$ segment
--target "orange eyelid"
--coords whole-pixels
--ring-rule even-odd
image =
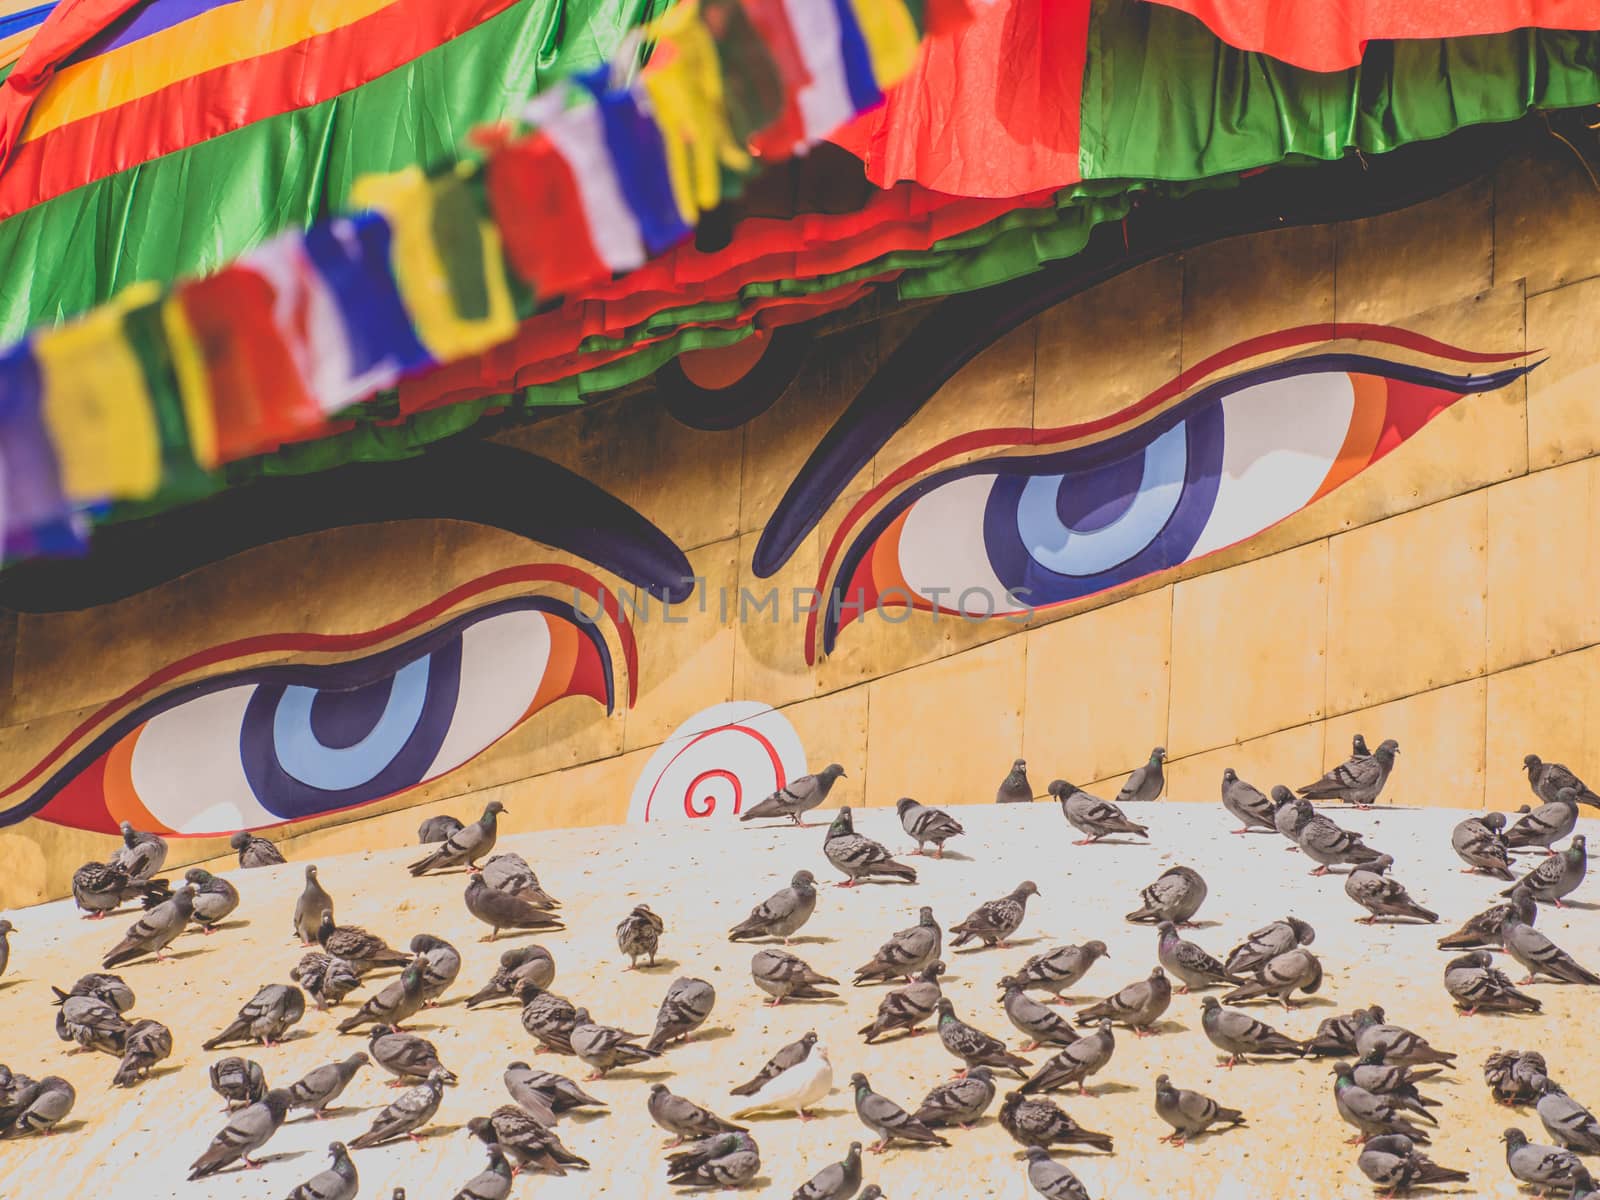
[[[131,779],[131,760],[140,733],[144,729],[142,725],[122,738],[107,751],[104,772],[101,780],[102,792],[109,816],[116,823],[126,820],[139,829],[166,830],[166,823],[155,817],[139,800]]]
[[[548,614],[542,614],[550,631],[548,658],[543,679],[536,694],[521,718],[525,720],[540,709],[565,695],[571,683],[580,648],[577,640],[583,635],[568,622],[552,620]]]
[[[1308,503],[1315,502],[1355,476],[1370,462],[1373,450],[1383,429],[1387,409],[1388,381],[1370,375],[1352,374],[1350,378],[1354,393],[1354,407],[1348,432],[1337,458],[1324,481]]]

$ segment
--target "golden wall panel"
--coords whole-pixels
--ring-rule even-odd
[[[1323,752],[1324,732],[1322,722],[1312,722],[1169,761],[1166,767],[1168,782],[1167,800],[1215,805],[1218,821],[1236,825],[1220,804],[1221,773],[1231,766],[1240,777],[1269,795],[1272,787],[1281,784],[1292,789],[1319,776]]]
[[[1494,270],[1496,281],[1525,278],[1530,296],[1600,274],[1600,249],[1591,233],[1600,215],[1600,194],[1582,162],[1569,148],[1551,138],[1503,162],[1494,176]],[[1552,213],[1561,213],[1561,219],[1552,220]]]
[[[1492,807],[1514,809],[1524,803],[1535,803],[1522,769],[1524,756],[1533,752],[1546,761],[1566,763],[1593,787],[1600,787],[1600,659],[1600,648],[1593,647],[1499,673],[1488,680],[1486,749],[1487,799]]]
[[[1423,807],[1480,808],[1485,797],[1485,711],[1488,682],[1472,680],[1327,719],[1322,768],[1310,772],[1299,783],[1304,785],[1349,756],[1352,736],[1360,731],[1371,748],[1392,737],[1402,749],[1381,803]]]
[[[1334,321],[1335,232],[1332,226],[1301,226],[1220,241],[1185,252],[1183,259],[1183,322],[1180,352],[1185,369],[1247,337],[1289,327]]]
[[[1529,298],[1527,306],[1528,346],[1547,359],[1528,378],[1528,433],[1530,465],[1535,469],[1600,453],[1600,362],[1597,358],[1594,313],[1600,302],[1600,279],[1592,279]]]
[[[1430,309],[1445,301],[1483,291],[1493,285],[1493,182],[1486,179],[1468,183],[1443,197],[1394,212],[1342,224],[1338,228],[1336,314],[1340,322],[1390,322]]]
[[[806,751],[808,771],[814,773],[834,761],[845,769],[846,777],[838,781],[831,790],[826,807],[831,809],[845,804],[859,806],[871,803],[868,797],[868,735],[869,687],[859,686],[790,705],[780,711],[793,727]]]

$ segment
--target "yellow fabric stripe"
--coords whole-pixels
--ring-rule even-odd
[[[875,78],[881,87],[887,87],[903,78],[914,66],[920,39],[910,13],[901,0],[850,0],[871,59]]]
[[[8,66],[18,60],[23,52],[33,39],[37,30],[26,30],[0,40],[0,67]]]
[[[208,470],[218,463],[216,425],[208,371],[197,339],[182,303],[173,295],[162,306],[162,320],[188,430],[191,449],[197,463]]]

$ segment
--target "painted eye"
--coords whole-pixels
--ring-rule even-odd
[[[194,683],[140,706],[109,728],[0,822],[28,815],[96,832],[115,832],[121,821],[181,836],[215,835],[268,826],[373,803],[439,777],[473,758],[539,710],[566,696],[586,695],[612,708],[612,660],[598,629],[563,602],[536,595],[506,600],[470,612],[415,638],[364,658],[325,665],[277,665],[244,670]]]
[[[1213,384],[1150,420],[1099,441],[1041,454],[990,458],[941,471],[906,488],[873,513],[840,558],[821,626],[823,653],[831,652],[840,627],[881,605],[986,617],[1060,605],[1195,559],[1248,539],[1305,507],[1370,466],[1467,393],[1494,390],[1526,372],[1519,367],[1483,375],[1457,376],[1364,355],[1317,355],[1250,371]],[[1052,439],[1046,431],[1027,450]]]

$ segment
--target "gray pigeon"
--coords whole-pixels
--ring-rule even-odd
[[[328,1146],[332,1160],[329,1167],[293,1189],[285,1200],[355,1200],[359,1186],[358,1173],[345,1145],[336,1141]]]
[[[1080,1094],[1087,1094],[1087,1080],[1104,1068],[1112,1058],[1116,1045],[1112,1022],[1107,1018],[1100,1018],[1095,1032],[1079,1039],[1045,1062],[1022,1086],[1020,1091],[1025,1094],[1055,1091],[1076,1085]]]
[[[630,958],[629,970],[637,969],[639,956],[648,956],[650,967],[654,967],[660,937],[665,930],[664,921],[645,904],[639,904],[616,926],[616,939],[619,950]]]
[[[215,927],[238,907],[240,900],[239,893],[231,883],[197,866],[188,870],[185,877],[193,892],[192,917],[206,935],[212,933]]]
[[[1362,1141],[1374,1136],[1399,1133],[1425,1145],[1430,1139],[1426,1130],[1411,1123],[1392,1098],[1371,1093],[1354,1082],[1352,1064],[1339,1061],[1330,1072],[1335,1078],[1334,1092],[1337,1109],[1342,1119],[1356,1128]]]
[[[513,1164],[514,1172],[531,1165],[541,1173],[564,1176],[568,1167],[588,1170],[590,1163],[567,1148],[553,1130],[533,1119],[522,1109],[508,1105],[498,1106],[487,1118],[473,1118],[468,1123],[468,1131],[488,1144],[499,1146]]]
[[[1536,795],[1547,801],[1555,799],[1564,791],[1570,789],[1581,803],[1600,808],[1600,797],[1582,781],[1579,777],[1563,764],[1543,762],[1537,754],[1525,755],[1523,769],[1528,774],[1530,786]]]
[[[415,1141],[420,1141],[416,1131],[430,1122],[440,1105],[446,1080],[444,1071],[435,1070],[420,1084],[404,1092],[377,1114],[367,1132],[350,1142],[351,1148],[368,1148],[403,1136]]]
[[[1047,991],[1053,995],[1052,1003],[1067,1003],[1064,993],[1078,982],[1097,961],[1108,956],[1106,944],[1095,939],[1082,945],[1065,945],[1031,957],[1024,964],[1013,976],[1029,989]]]
[[[1330,867],[1336,865],[1358,865],[1372,862],[1381,856],[1379,852],[1366,846],[1360,834],[1343,829],[1327,817],[1314,813],[1310,801],[1302,799],[1294,802],[1299,813],[1296,842],[1302,852],[1320,864],[1309,874],[1321,877],[1330,873]]]
[[[815,775],[804,775],[791,781],[740,814],[740,821],[787,818],[798,826],[806,826],[801,816],[823,804],[836,780],[846,776],[843,767],[837,763],[831,763]]]
[[[1514,888],[1512,896],[1507,903],[1492,906],[1468,919],[1457,931],[1438,940],[1437,944],[1440,949],[1498,948],[1501,944],[1501,930],[1507,918],[1513,915],[1524,924],[1534,925],[1537,915],[1537,905],[1527,888]]]
[[[1505,1130],[1500,1140],[1505,1143],[1507,1168],[1519,1183],[1535,1187],[1541,1195],[1550,1188],[1570,1188],[1578,1171],[1582,1169],[1582,1164],[1572,1152],[1552,1146],[1530,1143],[1522,1130],[1513,1127]]]
[[[516,987],[525,980],[545,989],[555,980],[555,966],[552,954],[543,946],[531,944],[504,951],[500,956],[498,969],[485,986],[465,1001],[468,1009],[502,998],[514,998]]]
[[[55,1003],[58,1009],[55,1020],[56,1034],[61,1041],[75,1043],[79,1048],[121,1057],[129,1024],[114,1007],[93,996],[62,996]]]
[[[492,853],[497,837],[497,817],[506,811],[500,801],[496,800],[487,804],[479,820],[463,827],[448,837],[433,851],[407,868],[414,877],[433,871],[462,866],[476,873],[478,861]]]
[[[209,1076],[212,1089],[225,1100],[224,1112],[261,1101],[268,1090],[263,1069],[255,1061],[229,1055],[216,1061],[209,1067]]]
[[[871,961],[856,969],[852,984],[857,987],[867,983],[889,982],[901,978],[909,980],[939,958],[942,947],[942,932],[931,907],[925,906],[919,910],[919,923],[896,932],[880,946]]]
[[[1175,1088],[1166,1074],[1160,1074],[1155,1081],[1154,1105],[1157,1115],[1173,1128],[1173,1132],[1159,1140],[1182,1147],[1189,1138],[1201,1136],[1214,1125],[1234,1127],[1244,1124],[1245,1118],[1242,1111],[1221,1106],[1204,1094],[1186,1089]]]
[[[1027,1060],[1009,1051],[1003,1041],[955,1017],[952,1002],[947,998],[941,996],[937,1009],[939,1016],[937,1028],[942,1045],[954,1056],[961,1059],[967,1069],[981,1065],[1000,1070],[1010,1070],[1026,1081],[1029,1064]]]
[[[418,954],[401,973],[368,999],[356,1013],[339,1022],[337,1028],[340,1033],[350,1033],[364,1024],[384,1024],[398,1029],[422,1008],[424,1001],[425,975],[425,959]]]
[[[134,1083],[146,1078],[154,1065],[170,1056],[173,1045],[171,1030],[165,1025],[152,1019],[143,1019],[132,1023],[123,1039],[123,1054],[117,1070],[113,1077],[112,1087],[131,1087]]]
[[[1356,1083],[1374,1093],[1396,1097],[1410,1110],[1424,1116],[1430,1108],[1439,1107],[1440,1102],[1423,1096],[1416,1087],[1417,1083],[1434,1077],[1441,1073],[1439,1067],[1418,1070],[1409,1066],[1387,1063],[1383,1052],[1379,1051],[1362,1057],[1354,1066],[1353,1076]]]
[[[753,1179],[760,1171],[759,1148],[749,1133],[728,1133],[704,1140],[669,1157],[667,1168],[669,1182],[681,1186],[735,1188]]]
[[[1447,963],[1444,972],[1444,984],[1459,1010],[1469,1016],[1479,1012],[1518,1012],[1539,1013],[1541,1001],[1516,990],[1509,977],[1493,966],[1493,957],[1488,951],[1478,950],[1454,958]]]
[[[800,1038],[783,1046],[761,1069],[751,1080],[730,1090],[730,1094],[737,1096],[754,1096],[771,1080],[805,1060],[818,1040],[815,1032],[809,1031]]]
[[[1573,1176],[1573,1187],[1569,1200],[1600,1200],[1600,1188],[1586,1167],[1581,1165]]]
[[[1582,884],[1587,869],[1586,840],[1584,835],[1575,835],[1566,849],[1545,859],[1534,869],[1501,894],[1508,897],[1517,886],[1525,886],[1534,899],[1540,902],[1552,903],[1558,908],[1563,907],[1561,900]]]
[[[942,992],[938,979],[945,971],[944,962],[936,960],[924,968],[919,978],[903,987],[890,992],[880,1003],[874,1020],[858,1030],[868,1044],[872,1044],[874,1040],[896,1030],[904,1030],[911,1034],[926,1032],[916,1028],[935,1014]]]
[[[669,986],[658,1011],[654,1030],[646,1044],[646,1049],[659,1053],[672,1043],[684,1041],[706,1021],[715,1003],[716,995],[714,987],[707,980],[691,977],[679,977]]]
[[[378,1065],[395,1077],[390,1086],[397,1087],[421,1082],[435,1072],[442,1072],[446,1084],[455,1084],[456,1076],[444,1067],[432,1042],[418,1035],[397,1030],[392,1025],[378,1024],[368,1030],[369,1041],[368,1052]]]
[[[731,929],[728,936],[731,941],[766,937],[781,938],[787,946],[792,935],[805,925],[815,910],[817,895],[814,876],[809,870],[800,870],[793,875],[789,885],[756,905],[745,920]]]
[[[1025,1053],[1046,1045],[1067,1046],[1078,1040],[1080,1035],[1067,1020],[1048,1007],[1029,997],[1016,977],[1006,976],[999,981],[1002,992],[1002,1006],[1009,1020],[1029,1041],[1019,1049]]]
[[[569,1036],[576,1022],[577,1008],[571,1001],[528,982],[518,984],[516,995],[523,1005],[519,1018],[523,1028],[545,1048],[561,1053],[573,1053]]]
[[[1255,968],[1253,980],[1243,982],[1222,999],[1227,1003],[1237,1003],[1262,996],[1275,996],[1286,1010],[1295,1006],[1291,997],[1296,990],[1313,995],[1321,986],[1323,974],[1320,962],[1316,955],[1306,947],[1295,947]]]
[[[1521,982],[1525,984],[1535,982],[1537,976],[1544,975],[1561,982],[1594,986],[1600,984],[1600,976],[1580,964],[1567,952],[1559,947],[1541,932],[1521,922],[1514,916],[1508,916],[1501,930],[1501,943],[1506,952],[1519,962],[1530,974]]]
[[[1572,1098],[1556,1083],[1547,1080],[1544,1093],[1537,1102],[1537,1112],[1545,1128],[1557,1145],[1579,1154],[1591,1155],[1600,1154],[1600,1124],[1592,1113]]]
[[[1549,848],[1572,833],[1576,826],[1578,814],[1578,803],[1575,792],[1569,788],[1560,793],[1556,799],[1547,802],[1521,816],[1504,834],[1504,844],[1512,849]]]
[[[1150,1036],[1154,1031],[1152,1027],[1170,1005],[1172,993],[1171,984],[1162,968],[1157,966],[1147,978],[1131,984],[1099,1003],[1079,1012],[1077,1019],[1080,1024],[1103,1018],[1127,1025],[1140,1037]]]
[[[857,1072],[851,1076],[851,1087],[858,1117],[879,1139],[868,1151],[875,1153],[885,1152],[893,1140],[948,1146],[948,1141],[889,1098],[875,1092],[864,1074]]]
[[[441,938],[426,933],[415,935],[409,944],[410,950],[423,959],[423,997],[425,1006],[433,1006],[458,976],[461,968],[461,957],[456,948]]]
[[[492,888],[483,879],[481,874],[472,874],[464,893],[465,904],[470,914],[491,928],[491,934],[480,940],[487,941],[495,940],[502,929],[537,931],[560,929],[565,927],[560,917],[515,895]]]
[[[914,868],[897,862],[883,845],[854,831],[852,812],[848,805],[839,809],[824,838],[824,852],[829,861],[848,878],[836,886],[852,887],[864,880],[887,878],[915,884],[918,875]]]
[[[1298,852],[1298,833],[1300,826],[1314,814],[1314,809],[1311,813],[1303,811],[1294,796],[1283,785],[1275,785],[1271,790],[1270,794],[1274,807],[1274,822],[1276,830],[1292,843],[1285,849],[1290,852]]]
[[[106,970],[154,953],[158,959],[164,958],[164,950],[186,927],[192,913],[193,893],[187,886],[180,886],[171,896],[148,911],[129,928],[125,936],[103,959],[102,966]]]
[[[908,797],[904,797],[896,802],[897,813],[907,834],[917,841],[917,849],[911,853],[923,856],[925,844],[932,843],[935,847],[935,858],[942,859],[944,842],[965,832],[960,823],[942,809],[925,806]]]
[[[1272,832],[1276,830],[1274,802],[1257,788],[1239,777],[1232,767],[1224,769],[1221,786],[1221,798],[1224,808],[1241,823],[1241,827],[1233,832],[1240,835],[1255,831]]]
[[[1362,807],[1372,807],[1382,791],[1393,768],[1399,749],[1398,742],[1387,738],[1370,756],[1350,758],[1313,783],[1297,789],[1298,793],[1309,800],[1335,799]]]
[[[1006,896],[983,903],[959,923],[951,927],[951,933],[957,935],[952,943],[952,947],[960,947],[975,939],[981,941],[985,947],[1009,948],[1009,939],[1020,927],[1025,917],[1028,898],[1041,894],[1032,880],[1025,880]]]
[[[766,947],[757,951],[751,961],[752,977],[757,986],[775,998],[768,1002],[769,1006],[776,1006],[786,999],[837,999],[837,993],[822,990],[818,985],[837,985],[838,981],[817,972],[797,957],[774,947]]]
[[[418,829],[418,843],[425,845],[441,843],[463,828],[463,822],[449,814],[440,814],[424,819]]]
[[[267,839],[248,832],[241,831],[233,835],[229,845],[237,852],[238,864],[241,868],[256,868],[283,865],[287,861],[276,846]]]
[[[1090,1200],[1088,1190],[1070,1169],[1051,1158],[1047,1150],[1036,1146],[1030,1146],[1026,1150],[1028,1180],[1034,1191],[1047,1200]]]
[[[1406,1065],[1422,1065],[1436,1063],[1452,1066],[1457,1055],[1434,1048],[1425,1038],[1402,1026],[1386,1023],[1384,1009],[1379,1005],[1374,1005],[1354,1015],[1356,1052],[1364,1056],[1380,1049],[1389,1062]]]
[[[1148,828],[1130,820],[1116,805],[1095,796],[1063,780],[1057,779],[1048,784],[1048,792],[1059,800],[1065,820],[1084,835],[1074,845],[1089,845],[1105,837],[1120,833],[1148,838]]]
[[[985,1115],[997,1092],[991,1068],[981,1065],[969,1069],[956,1078],[937,1085],[925,1096],[914,1117],[929,1128],[946,1127],[953,1125],[970,1128]]]
[[[1451,845],[1458,857],[1467,864],[1466,873],[1481,873],[1508,880],[1512,879],[1507,841],[1503,833],[1506,823],[1505,814],[1491,811],[1481,817],[1470,817],[1458,823],[1452,831]]]
[[[1010,1092],[1003,1098],[998,1121],[1010,1136],[1025,1148],[1036,1147],[1047,1150],[1054,1145],[1087,1145],[1108,1153],[1114,1152],[1114,1143],[1110,1135],[1086,1129],[1080,1126],[1050,1100],[1039,1097],[1025,1097],[1019,1092]]]
[[[0,1112],[0,1138],[24,1136],[30,1134],[48,1135],[71,1112],[75,1104],[76,1092],[69,1082],[58,1076],[51,1075],[35,1081],[15,1076],[11,1097]]]
[[[354,967],[342,960],[315,950],[304,955],[290,972],[290,978],[310,996],[319,1010],[323,1011],[338,1004],[361,985],[361,975]]]
[[[344,961],[362,975],[376,968],[393,966],[404,967],[412,961],[413,956],[393,949],[381,938],[358,926],[335,926],[331,911],[325,910],[321,915],[316,940],[325,953]]]
[[[669,1144],[674,1147],[689,1139],[697,1139],[724,1132],[745,1132],[744,1127],[733,1124],[687,1098],[673,1094],[665,1083],[656,1083],[650,1088],[647,1109],[652,1120],[674,1138]]]
[[[1415,1149],[1412,1139],[1401,1134],[1389,1134],[1370,1138],[1363,1145],[1357,1161],[1358,1168],[1371,1182],[1391,1195],[1403,1195],[1418,1187],[1434,1187],[1441,1184],[1469,1182],[1470,1176],[1465,1172],[1439,1166]]]
[[[1404,886],[1386,873],[1394,864],[1390,855],[1380,855],[1371,861],[1355,866],[1346,877],[1344,888],[1346,895],[1368,911],[1368,916],[1358,919],[1360,923],[1373,924],[1381,918],[1399,918],[1437,924],[1438,915],[1415,901]]]
[[[1157,924],[1163,921],[1171,921],[1180,926],[1188,924],[1202,905],[1207,895],[1207,886],[1200,874],[1188,866],[1176,866],[1167,870],[1141,892],[1142,907],[1126,915],[1129,922]]]
[[[513,1170],[500,1146],[496,1143],[488,1146],[489,1163],[485,1170],[468,1180],[454,1196],[452,1200],[505,1200],[510,1194],[513,1182]],[[404,1200],[403,1190],[397,1189],[400,1194],[395,1200]]]
[[[1215,997],[1207,996],[1202,1000],[1202,1027],[1208,1039],[1228,1056],[1224,1065],[1230,1068],[1250,1061],[1248,1056],[1287,1056],[1302,1057],[1306,1052],[1305,1046],[1239,1010],[1223,1008]]]
[[[1350,1012],[1329,1017],[1322,1020],[1313,1036],[1304,1043],[1305,1052],[1310,1055],[1326,1057],[1338,1057],[1356,1053],[1356,1035],[1358,1030],[1367,1019],[1367,1009],[1358,1008]],[[1376,1052],[1381,1056],[1384,1048],[1379,1047]]]
[[[313,1069],[289,1086],[288,1091],[291,1097],[290,1109],[307,1109],[319,1118],[326,1116],[330,1107],[339,1097],[354,1078],[371,1060],[366,1052],[356,1052],[343,1060],[324,1064]]]
[[[135,1003],[135,994],[122,978],[115,974],[89,973],[80,977],[67,993],[51,987],[59,1000],[64,1000],[69,996],[89,996],[103,1001],[121,1013],[126,1013],[132,1009]]]
[[[861,1143],[852,1141],[844,1161],[827,1165],[793,1193],[791,1200],[853,1200],[862,1184]]]
[[[130,881],[147,881],[157,874],[165,863],[168,853],[168,846],[165,840],[155,833],[137,831],[128,821],[122,821],[119,825],[124,844],[112,854],[110,865],[122,867],[126,871]]]
[[[605,1109],[606,1103],[590,1095],[571,1079],[560,1074],[533,1069],[523,1062],[510,1063],[503,1075],[503,1082],[514,1101],[531,1115],[538,1117],[538,1109],[544,1108],[558,1115],[575,1109],[596,1108]]]
[[[561,902],[543,889],[535,872],[520,854],[513,852],[503,852],[486,858],[481,872],[485,883],[496,890],[516,896],[537,907],[548,909],[561,908]]]
[[[1178,994],[1187,994],[1191,989],[1200,990],[1221,985],[1236,984],[1241,981],[1219,961],[1198,945],[1183,939],[1173,921],[1163,921],[1158,926],[1158,962],[1182,983]]]
[[[1511,1051],[1491,1053],[1485,1061],[1483,1067],[1484,1080],[1497,1103],[1514,1106],[1521,1106],[1536,1103],[1550,1082],[1544,1057],[1537,1052]]]
[[[1027,778],[1026,760],[1019,758],[1013,762],[1010,770],[997,789],[996,803],[1032,803],[1034,796],[1033,789]]]
[[[1167,754],[1163,747],[1155,747],[1146,763],[1133,771],[1116,798],[1116,803],[1145,802],[1157,800],[1166,785],[1163,767]]]
[[[634,1044],[644,1037],[616,1027],[593,1022],[587,1009],[581,1007],[575,1010],[573,1028],[569,1031],[568,1038],[573,1051],[580,1059],[592,1068],[586,1082],[602,1078],[611,1070],[637,1064],[659,1056],[659,1052]]]
[[[294,931],[304,945],[309,945],[317,941],[317,935],[323,913],[328,913],[331,919],[334,909],[333,899],[322,886],[318,878],[318,868],[313,864],[308,864],[305,869],[305,885],[296,902],[293,919]]]
[[[284,1122],[291,1100],[287,1090],[271,1089],[258,1101],[235,1113],[213,1139],[206,1150],[192,1165],[188,1177],[190,1181],[214,1174],[238,1161],[250,1168],[260,1166],[249,1157],[268,1141]]]
[[[305,1006],[303,993],[294,985],[270,984],[263,987],[241,1007],[236,1018],[220,1033],[202,1044],[204,1050],[211,1050],[229,1041],[258,1041],[264,1046],[269,1047],[283,1040],[283,1034],[304,1016]]]
[[[73,872],[72,891],[76,905],[86,913],[88,919],[101,919],[108,913],[131,901],[140,900],[158,903],[171,894],[167,879],[132,880],[124,867],[89,861]]]

